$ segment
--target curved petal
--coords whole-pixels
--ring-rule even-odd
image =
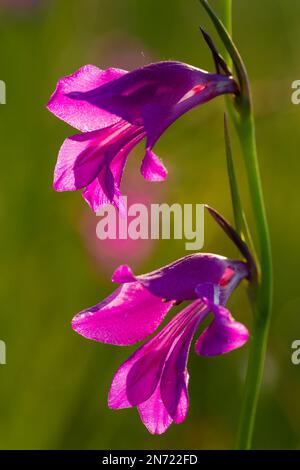
[[[105,187],[105,174],[103,170],[100,175],[86,187],[82,194],[83,197],[88,204],[95,213],[103,206],[112,203],[118,208],[118,200],[121,194],[116,194],[112,201],[107,195],[108,192]]]
[[[128,373],[126,383],[126,394],[131,405],[134,406],[144,402],[153,394],[159,381],[166,357],[168,353],[168,347],[159,347],[159,345],[155,348],[152,342],[152,347],[149,352],[149,343],[147,346],[147,352],[143,350],[141,357],[132,364]]]
[[[131,282],[135,282],[136,278],[133,273],[131,269],[128,265],[120,265],[114,272],[112,276],[112,282],[121,283],[121,284]]]
[[[187,370],[184,371],[183,378],[181,388],[181,392],[178,401],[177,407],[173,418],[175,423],[179,424],[184,421],[187,415],[189,403],[188,388],[189,379],[189,375]]]
[[[130,277],[128,273],[131,272],[131,279],[137,280],[152,293],[164,299],[180,301],[196,299],[198,296],[195,290],[199,284],[213,284],[218,285],[227,267],[234,266],[235,262],[224,257],[212,254],[197,253],[182,258],[166,266],[152,272],[134,277],[128,266],[125,273],[124,265],[119,272],[119,267],[115,272],[112,279],[116,282],[130,282]]]
[[[131,407],[142,403],[149,399],[155,390],[158,384],[165,358],[168,352],[167,348],[162,348],[160,342],[162,331],[160,333],[136,350],[119,368],[115,374],[110,388],[108,401],[109,407],[115,409]]]
[[[124,135],[122,139],[108,149],[106,153],[106,164],[95,180],[90,183],[83,192],[83,196],[93,210],[97,212],[101,206],[108,204],[112,204],[122,211],[122,205],[120,187],[121,180],[123,172],[129,153],[134,147],[143,137],[139,130],[129,129],[128,135]]]
[[[59,80],[55,90],[49,101],[47,106],[48,110],[58,117],[72,126],[83,132],[92,131],[110,126],[120,120],[118,116],[100,109],[92,103],[85,100],[80,100],[79,93],[85,93],[109,82],[113,81],[126,74],[126,71],[112,68],[104,71],[92,65],[85,65],[74,73]]]
[[[220,289],[218,285],[210,283],[202,283],[198,285],[197,284],[195,291],[198,297],[202,299],[204,298],[207,299],[211,300],[213,302],[215,301],[215,297],[217,297],[217,302],[219,299],[219,293]]]
[[[121,201],[121,193],[119,187],[121,177],[127,158],[128,154],[123,154],[119,161],[118,171],[119,175],[115,178],[111,169],[107,164],[97,176],[85,189],[82,194],[84,198],[94,212],[97,213],[100,208],[108,204],[112,204],[119,209],[121,209],[122,202]],[[117,165],[113,166],[116,170]]]
[[[100,206],[108,203],[112,203],[119,207],[119,201],[121,194],[119,188],[123,171],[128,155],[133,148],[143,137],[142,130],[123,121],[107,128],[96,131],[73,136],[66,140],[60,150],[54,174],[54,189],[58,191],[72,191],[86,187],[83,196],[87,201],[96,213]]]
[[[159,381],[167,357],[172,348],[173,344],[185,329],[186,321],[198,312],[200,307],[205,304],[200,301],[196,301],[177,314],[164,328],[133,353],[120,367],[115,374],[111,386],[109,394],[109,406],[112,408],[119,408],[135,406],[140,404],[149,399],[154,392]]]
[[[111,295],[107,299],[93,307],[85,310],[76,315],[72,322],[72,328],[81,335],[87,338],[106,343],[120,345],[128,345],[133,344],[147,337],[157,328],[173,305],[173,302],[164,302],[159,298],[153,295],[137,282],[133,284],[126,284],[120,287]]]
[[[233,93],[236,91],[236,85],[233,78],[221,75],[207,73],[204,77],[199,78],[199,82],[189,90],[187,94],[181,98],[181,100],[171,105],[162,103],[148,103],[143,109],[143,122],[147,137],[146,148],[149,153],[155,144],[164,131],[175,121],[184,114],[195,107],[205,103],[222,94]]]
[[[235,321],[228,310],[222,306],[214,305],[210,305],[210,309],[214,314],[214,319],[210,325],[202,332],[195,345],[195,350],[198,355],[205,356],[214,356],[226,353],[243,346],[249,338],[249,333],[246,327],[241,323]]]
[[[143,423],[151,434],[161,434],[165,432],[174,421],[178,424],[185,419],[188,406],[188,397],[183,390],[177,406],[177,411],[173,421],[172,417],[169,414],[165,406],[161,397],[161,392],[160,385],[158,385],[155,391],[148,400],[138,406],[140,417]],[[186,387],[188,383],[188,374],[186,377]]]
[[[138,406],[138,410],[142,421],[148,430],[152,434],[161,434],[165,432],[171,424],[172,424],[173,420],[168,413],[163,403],[160,393],[160,386],[158,385],[155,391],[148,400]]]
[[[104,163],[104,157],[100,150],[99,145],[103,132],[101,131],[94,131],[96,132],[87,133],[71,136],[65,140],[60,150],[55,168],[53,186],[56,191],[72,191],[83,188],[95,179]]]
[[[167,170],[159,158],[151,151],[147,149],[145,156],[142,161],[141,169],[141,173],[144,178],[149,181],[162,181],[166,179],[167,175]]]
[[[175,422],[180,423],[185,419],[188,409],[188,380],[189,376],[186,367],[188,353],[193,334],[188,343],[183,339],[179,340],[167,360],[163,372],[160,384],[160,391],[163,402],[169,414]]]
[[[160,383],[161,395],[164,404],[170,416],[173,418],[174,422],[179,423],[185,419],[188,409],[188,383],[189,375],[187,369],[188,356],[192,340],[196,330],[201,322],[208,312],[207,306],[201,301],[198,305],[197,315],[191,318],[192,319],[177,339],[165,363]],[[193,308],[193,303],[190,307]]]
[[[222,81],[229,78],[220,75],[210,74],[204,71],[180,62],[165,61],[147,65],[130,72],[114,81],[90,90],[90,91],[79,93],[75,96],[71,95],[75,98],[121,117],[127,121],[136,124],[141,125],[143,118],[143,110],[146,105],[155,105],[172,107],[194,89],[199,90],[208,83],[212,81]]]

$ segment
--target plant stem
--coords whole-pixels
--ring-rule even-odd
[[[260,270],[257,283],[251,287],[250,296],[254,314],[253,328],[244,394],[237,444],[237,449],[250,449],[251,445],[258,400],[263,374],[265,358],[270,322],[272,305],[273,287],[272,258],[268,225],[267,222],[257,154],[255,128],[251,99],[248,107],[242,108],[239,117],[234,122],[239,138],[244,158],[253,213],[254,213],[259,245],[260,261]],[[231,31],[231,0],[223,0],[224,25]],[[227,102],[229,107],[233,104]],[[231,109],[230,115],[234,114]]]
[[[230,36],[232,36],[232,0],[223,0],[223,1],[220,7],[221,11],[221,13],[220,15],[225,26]]]
[[[223,0],[220,6],[220,17],[222,20],[230,36],[232,37],[232,0]],[[229,68],[232,66],[232,61],[230,55],[225,46],[223,46],[222,54]]]
[[[249,449],[251,445],[256,412],[259,393],[262,380],[271,314],[273,290],[272,258],[268,227],[266,217],[260,175],[257,156],[254,121],[251,111],[251,112],[241,116],[241,120],[237,125],[237,130],[243,152],[247,174],[251,199],[256,225],[260,251],[260,271],[258,281],[258,285],[252,287],[252,303],[254,314],[253,329],[245,388],[245,394],[242,409],[237,445],[238,449]]]

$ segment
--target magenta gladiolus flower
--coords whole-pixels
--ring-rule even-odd
[[[167,169],[151,149],[162,134],[176,119],[189,110],[222,94],[229,93],[236,93],[237,87],[232,77],[220,74],[212,74],[183,63],[166,61],[148,65],[130,72],[113,68],[103,71],[92,65],[86,65],[73,74],[60,80],[48,104],[48,109],[58,117],[84,133],[67,138],[60,149],[54,175],[54,188],[58,191],[71,191],[83,189],[83,196],[95,212],[103,204],[112,203],[118,207],[120,203],[120,183],[125,164],[130,152],[142,139],[146,138],[146,152],[141,164],[141,172],[145,179],[151,181],[160,181],[166,179]]]
[[[187,256],[169,265],[147,274],[135,276],[128,266],[121,266],[115,271],[112,281],[122,284],[113,294],[97,305],[83,311],[73,318],[72,328],[86,338],[115,345],[130,345],[144,339],[156,330],[175,303],[190,301],[190,304],[172,318],[170,322],[135,352],[117,371],[113,379],[109,394],[109,407],[115,409],[137,406],[141,419],[149,431],[154,434],[164,433],[172,422],[179,423],[185,419],[188,408],[188,386],[189,376],[187,368],[188,355],[193,337],[203,320],[212,312],[213,317],[211,323],[200,335],[195,344],[195,352],[201,356],[214,356],[229,352],[244,345],[249,336],[247,328],[242,324],[234,320],[225,306],[230,295],[242,280],[249,277],[249,266],[246,262],[230,259],[213,254],[204,254],[200,253]]]

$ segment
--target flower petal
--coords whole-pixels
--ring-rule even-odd
[[[168,413],[163,403],[160,393],[160,386],[158,385],[155,391],[149,399],[143,403],[138,406],[138,410],[142,421],[148,430],[152,434],[161,434],[165,432],[171,424],[172,424],[173,420]]]
[[[85,92],[72,93],[72,98],[77,99],[118,116],[133,124],[142,125],[143,122],[151,135],[149,142],[151,148],[153,143],[166,128],[176,119],[186,111],[223,93],[236,93],[236,86],[233,79],[223,75],[213,74],[180,62],[166,61],[150,64],[130,72],[115,80]],[[146,119],[149,114],[150,120]],[[158,125],[159,130],[155,130]],[[175,105],[179,106],[173,109]]]
[[[107,190],[104,185],[105,183],[105,177],[103,177],[103,172],[86,187],[82,194],[83,197],[89,205],[96,214],[101,207],[106,205],[112,203],[117,207],[119,196],[119,194],[114,197],[112,202],[107,195]]]
[[[92,131],[110,126],[120,120],[119,117],[96,106],[92,103],[85,100],[80,99],[79,94],[92,90],[109,82],[113,81],[127,73],[126,71],[112,68],[104,71],[92,65],[87,65],[82,67],[74,73],[59,80],[56,88],[47,105],[48,110],[58,117],[72,126],[83,132]]]
[[[54,174],[54,188],[58,191],[72,191],[86,187],[83,196],[87,201],[95,212],[103,205],[112,203],[119,207],[119,201],[121,194],[119,188],[123,170],[130,152],[137,143],[143,138],[143,134],[140,129],[123,121],[104,129],[96,131],[73,136],[66,140],[60,150]]]
[[[99,148],[99,142],[103,133],[102,131],[96,131],[94,132],[81,134],[70,137],[65,140],[60,150],[54,173],[54,189],[57,191],[73,191],[85,187],[96,178],[101,168],[105,163],[103,154],[101,154],[101,148]]]
[[[88,185],[83,192],[82,195],[93,211],[97,213],[101,207],[111,204],[115,206],[121,212],[124,210],[121,199],[122,195],[111,171],[109,167],[107,166],[98,174],[97,178]],[[126,162],[124,161],[122,168],[122,172],[124,166]]]
[[[189,375],[187,370],[184,371],[181,387],[181,392],[178,401],[177,407],[175,413],[173,417],[175,424],[179,424],[184,421],[187,415],[189,404],[188,387],[189,379]]]
[[[161,395],[162,399],[167,410],[170,415],[176,423],[182,422],[186,416],[188,408],[188,381],[189,377],[187,369],[187,364],[188,356],[192,339],[199,324],[208,313],[207,305],[202,302],[195,302],[185,309],[187,312],[189,308],[192,313],[195,304],[197,307],[197,313],[192,319],[177,339],[165,363],[160,383]]]
[[[121,283],[135,282],[136,278],[133,273],[131,269],[128,265],[120,265],[114,272],[112,276],[112,282]]]
[[[186,95],[181,98],[178,102],[170,104],[158,103],[148,103],[143,109],[142,118],[147,137],[146,148],[150,151],[164,131],[174,122],[180,117],[195,107],[205,103],[220,95],[228,93],[234,93],[236,90],[236,85],[234,81],[231,77],[215,74],[204,73],[198,75],[198,83],[191,88]]]
[[[110,388],[108,401],[109,407],[115,409],[131,407],[140,404],[149,399],[154,392],[158,383],[165,358],[169,350],[160,346],[161,331],[160,333],[136,350],[119,368],[115,374]]]
[[[156,350],[153,343],[150,351],[149,343],[146,348],[147,353],[144,348],[142,355],[140,350],[141,357],[133,363],[127,375],[126,388],[126,394],[131,405],[134,406],[144,402],[153,394],[159,381],[161,374],[168,352],[168,347],[161,348],[158,343]]]
[[[204,305],[201,301],[198,300],[184,309],[179,313],[160,331],[134,352],[120,367],[115,374],[112,383],[109,394],[109,406],[113,408],[128,407],[138,405],[149,399],[154,392],[160,379],[164,364],[173,344],[185,328],[186,321],[199,310],[199,306]],[[124,284],[130,286],[131,284]]]
[[[212,254],[197,253],[182,258],[170,264],[159,269],[143,275],[135,276],[131,273],[131,279],[137,280],[153,294],[165,299],[179,301],[196,299],[198,296],[195,290],[199,284],[218,284],[222,278],[224,271],[230,266],[234,266],[235,262],[224,257]],[[116,282],[130,282],[130,278],[126,275],[123,281],[122,276],[115,274],[112,279]],[[131,268],[127,267],[127,274]]]
[[[107,163],[106,171],[103,170],[95,181],[87,187],[83,194],[83,196],[96,213],[100,207],[106,204],[113,204],[122,212],[122,205],[120,187],[121,179],[128,156],[131,151],[143,137],[139,130],[133,127],[128,128],[122,137],[107,149],[106,155]]]
[[[249,338],[249,333],[246,327],[241,323],[235,321],[228,310],[222,306],[214,305],[210,305],[210,309],[214,314],[214,319],[210,325],[202,332],[195,345],[195,350],[198,355],[205,356],[214,356],[226,353],[243,346]]]
[[[72,322],[72,326],[75,331],[87,338],[106,343],[120,345],[128,345],[133,344],[147,337],[157,328],[173,305],[172,302],[164,302],[159,298],[153,295],[143,287],[139,282],[132,284],[126,284],[120,287],[111,295],[107,299],[93,307],[85,310],[76,315]]]
[[[118,157],[109,165],[104,166],[98,175],[85,189],[82,193],[83,197],[95,213],[103,206],[111,204],[121,211],[123,211],[123,203],[121,198],[122,194],[119,188],[120,181],[127,158],[127,154],[123,153]]]
[[[166,179],[167,175],[167,170],[163,164],[155,154],[151,150],[147,150],[144,158],[142,161],[141,169],[141,173],[146,180],[151,181],[162,181]]]
[[[205,298],[211,300],[212,302],[215,300],[215,296],[218,295],[218,299],[219,301],[219,296],[218,294],[220,289],[218,285],[210,283],[202,283],[198,285],[197,284],[195,291],[198,297],[202,299]]]
[[[185,419],[188,408],[188,396],[187,385],[188,373],[186,369],[187,358],[188,352],[188,348],[183,346],[179,340],[174,349],[169,356],[164,368],[160,385],[161,396],[164,404],[169,414],[175,422],[181,422]],[[185,361],[183,365],[180,360],[180,355],[184,356]],[[179,403],[181,405],[179,409],[178,408]],[[182,353],[179,352],[182,348]]]
[[[72,98],[85,102],[118,116],[133,124],[141,125],[142,121],[142,113],[144,106],[152,104],[172,106],[176,103],[198,83],[206,83],[211,74],[186,64],[179,62],[165,61],[147,65],[127,73],[118,79],[92,89],[78,93],[72,93]]]

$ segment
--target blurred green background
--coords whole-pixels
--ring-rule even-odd
[[[131,69],[152,61],[174,59],[213,71],[211,57],[198,31],[199,24],[204,25],[216,39],[210,23],[196,0],[48,0],[34,2],[1,0],[0,5],[0,77],[7,85],[7,104],[0,106],[1,168],[0,203],[1,225],[1,301],[0,338],[7,344],[7,365],[0,365],[0,447],[11,449],[204,449],[232,447],[240,409],[248,347],[219,358],[199,358],[191,351],[189,363],[190,375],[190,409],[186,421],[179,426],[173,425],[165,435],[151,437],[141,423],[136,410],[110,411],[106,407],[107,394],[113,373],[134,348],[119,348],[89,341],[74,333],[70,326],[71,317],[82,309],[98,302],[112,291],[110,276],[115,266],[124,262],[121,252],[117,256],[95,241],[96,218],[78,193],[55,193],[52,187],[52,176],[58,150],[64,138],[75,131],[47,112],[45,105],[59,77],[72,73],[83,64],[91,63],[103,68],[111,66]],[[254,0],[250,2],[234,0],[234,36],[245,59],[251,78],[256,109],[258,146],[275,260],[275,292],[274,313],[263,387],[260,399],[254,441],[254,448],[300,448],[300,368],[291,363],[291,342],[300,338],[299,241],[300,107],[291,104],[291,82],[300,78],[299,46],[300,4],[299,0]],[[232,219],[225,163],[222,129],[223,99],[219,98],[204,107],[194,110],[174,124],[159,141],[156,150],[169,168],[169,179],[163,184],[144,183],[137,170],[143,150],[143,145],[130,158],[129,172],[124,180],[123,191],[127,193],[126,182],[134,192],[133,179],[142,190],[165,202],[208,202]],[[140,250],[141,263],[133,245],[131,265],[140,272],[151,270],[185,254],[184,241],[159,241]],[[236,252],[217,227],[207,218],[204,250],[237,257]],[[243,285],[231,298],[230,307],[234,315],[251,328],[251,318]],[[246,208],[248,197],[238,145],[234,142]],[[214,0],[217,10],[222,0]]]

